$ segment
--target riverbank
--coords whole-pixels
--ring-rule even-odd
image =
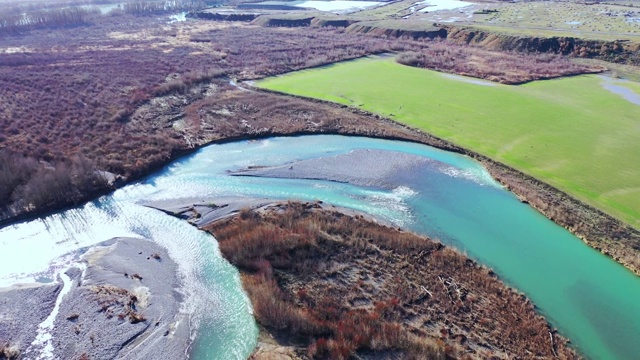
[[[203,313],[212,314],[224,323],[200,330],[194,344],[193,358],[206,358],[207,352],[237,354],[237,359],[246,358],[254,348],[258,330],[253,319],[249,301],[242,290],[238,272],[220,256],[218,241],[186,222],[140,205],[143,201],[169,199],[225,196],[266,197],[312,201],[318,199],[383,217],[399,227],[427,236],[468,253],[471,258],[489,267],[504,281],[527,294],[551,323],[570,338],[576,349],[588,355],[632,359],[638,350],[632,334],[637,334],[636,304],[631,300],[639,296],[638,278],[630,272],[587,246],[564,229],[549,221],[496,183],[482,166],[469,158],[413,143],[338,136],[305,136],[294,138],[284,137],[211,146],[173,164],[147,179],[83,207],[48,218],[3,229],[1,237],[17,240],[5,244],[3,254],[11,256],[3,264],[4,269],[17,258],[13,272],[31,273],[38,267],[44,270],[51,261],[42,260],[27,266],[38,254],[31,249],[44,241],[53,245],[50,252],[63,255],[59,244],[69,238],[77,248],[93,245],[91,238],[108,238],[124,234],[152,239],[167,247],[187,276],[206,266],[221,264],[227,268],[208,272],[216,276],[203,287],[186,281],[190,294],[196,294],[197,301],[190,302],[196,321]],[[229,172],[253,165],[274,166],[296,163],[305,159],[332,158],[359,149],[375,149],[416,154],[451,165],[460,171],[428,164],[419,165],[392,190],[359,187],[355,185],[318,180],[295,180],[230,176]],[[227,296],[221,286],[230,287],[243,297]],[[218,341],[220,327],[227,329],[224,342]],[[201,297],[191,288],[209,290]],[[222,299],[220,306],[207,299]],[[39,241],[29,234],[42,233]],[[233,306],[235,311],[215,311]],[[215,206],[224,205],[213,199]]]
[[[273,94],[278,94],[346,110],[368,118],[377,123],[391,123],[409,132],[409,136],[399,137],[381,137],[390,139],[416,142],[453,152],[466,155],[482,163],[495,179],[520,198],[551,220],[568,230],[581,239],[588,245],[621,264],[634,273],[640,276],[640,231],[633,227],[571,196],[555,187],[541,181],[509,166],[485,156],[423,131],[403,125],[383,116],[360,109],[324,100],[297,95],[256,87],[252,84],[243,83],[244,86],[256,91]]]
[[[482,163],[496,179],[515,194],[553,221],[566,228],[590,246],[620,263],[640,276],[640,231],[572,197],[558,189],[501,163],[437,137],[395,122],[388,118],[359,109],[326,101],[281,93],[274,91],[256,88],[245,83],[241,89],[234,87],[223,90],[217,99],[209,99],[197,106],[198,112],[203,114],[201,132],[193,140],[194,148],[175,154],[168,162],[192,153],[203,147],[211,144],[279,136],[290,136],[314,134],[333,134],[369,137],[416,142],[453,152],[467,155]],[[137,176],[118,184],[117,188],[138,180],[166,165],[162,163]],[[19,220],[26,220],[35,216],[50,214],[53,208],[45,212],[37,212],[21,218],[13,218],[0,221],[0,227]],[[159,127],[168,125],[160,120],[156,120]],[[158,115],[154,119],[163,119]]]
[[[285,358],[347,358],[351,353],[366,359],[372,356],[372,351],[390,357],[432,356],[439,358],[469,356],[506,358],[513,355],[543,357],[578,358],[577,354],[567,346],[567,341],[549,326],[527,298],[502,284],[491,271],[441,244],[400,230],[374,223],[359,216],[350,216],[338,211],[325,209],[317,203],[276,203],[217,220],[203,227],[218,239],[222,254],[241,271],[242,282],[252,302],[256,319],[264,327],[253,359],[265,359],[274,354],[284,354]]]
[[[176,264],[168,255],[165,249],[151,241],[131,238],[117,238],[99,244],[86,251],[77,265],[67,270],[56,285],[41,284],[17,285],[0,291],[0,344],[12,349],[18,358],[35,358],[41,355],[70,359],[83,358],[121,358],[126,359],[149,358],[181,358],[186,356],[190,342],[190,331],[187,317],[179,311],[182,298]]]
[[[185,122],[185,109],[178,108],[184,102],[191,103],[189,111],[201,114],[200,129],[184,131],[182,135],[190,146],[181,150],[172,152],[164,161],[153,163],[137,173],[115,182],[108,188],[104,188],[87,195],[76,201],[39,208],[24,208],[10,216],[0,217],[0,227],[46,215],[78,205],[109,193],[133,182],[140,180],[164,167],[169,163],[182,157],[187,156],[208,145],[279,136],[293,136],[317,134],[330,134],[349,135],[404,140],[413,138],[411,130],[385,119],[381,119],[372,124],[371,119],[363,115],[331,106],[278,95],[247,91],[231,84],[227,81],[218,80],[210,84],[201,84],[193,88],[193,93],[210,92],[202,99],[193,99],[193,94],[181,95],[173,94],[157,98],[155,102],[167,104],[166,106],[143,106],[136,113],[132,121],[127,124],[128,131],[134,134],[143,134],[141,128],[150,124],[157,128],[171,127]]]

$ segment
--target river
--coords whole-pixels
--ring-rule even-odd
[[[640,279],[618,264],[587,246],[577,238],[523,203],[493,180],[484,168],[470,158],[417,144],[376,139],[320,135],[288,138],[278,138],[211,145],[173,163],[144,180],[131,184],[88,204],[43,218],[17,224],[0,229],[0,287],[19,281],[53,281],[55,274],[73,262],[78,250],[115,236],[129,236],[150,238],[166,247],[179,266],[185,285],[185,311],[191,314],[194,341],[191,359],[245,359],[256,344],[257,329],[252,317],[250,305],[241,288],[237,271],[220,256],[215,239],[185,222],[138,204],[143,201],[169,199],[241,196],[324,201],[366,212],[458,248],[469,256],[490,267],[506,282],[529,296],[547,318],[583,354],[592,359],[634,359],[640,352],[640,300]],[[391,189],[358,186],[322,180],[284,179],[230,176],[227,172],[257,165],[279,165],[300,160],[343,154],[355,149],[374,149],[410,153],[436,160],[395,177],[398,185]]]

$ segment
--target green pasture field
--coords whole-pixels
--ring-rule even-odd
[[[553,80],[539,81],[517,86],[494,84],[490,86],[467,82],[468,78],[452,78],[437,72],[400,65],[392,59],[366,58],[298,72],[259,81],[256,86],[288,93],[332,101],[378,113],[435,135],[509,165],[546,182],[640,229],[640,106],[602,88],[603,79],[593,74]],[[640,93],[637,83],[626,86]]]

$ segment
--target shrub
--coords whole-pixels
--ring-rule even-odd
[[[11,360],[18,359],[20,356],[20,352],[17,346],[13,345],[8,342],[3,343],[5,344],[0,345],[0,359],[4,359]]]
[[[549,326],[525,297],[501,284],[490,271],[452,249],[422,237],[335,212],[319,210],[315,204],[287,203],[260,212],[242,211],[239,216],[225,219],[206,227],[218,239],[222,254],[240,267],[243,284],[253,304],[256,319],[268,329],[306,345],[309,358],[324,359],[346,359],[361,351],[387,351],[399,358],[422,359],[447,359],[464,357],[465,349],[488,345],[505,354],[534,354],[538,357],[552,357],[556,351],[562,358],[577,358],[560,337],[554,334],[556,349],[549,347]],[[352,284],[355,278],[364,278],[376,285]],[[369,305],[354,305],[353,301],[360,298],[370,299]],[[255,242],[261,243],[258,248],[252,248]]]
[[[419,51],[410,51],[399,54],[396,59],[398,63],[406,65],[425,68],[485,79],[507,84],[517,84],[530,81],[585,73],[600,72],[605,69],[601,67],[582,65],[572,62],[568,57],[554,54],[530,54],[526,53],[490,51],[475,47],[454,44],[446,41],[432,41]]]

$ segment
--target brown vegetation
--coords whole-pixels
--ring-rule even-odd
[[[92,162],[81,155],[77,155],[65,161],[63,160],[49,163],[43,161],[39,162],[32,158],[23,156],[19,154],[0,153],[0,204],[5,204],[10,210],[19,209],[49,209],[61,203],[77,203],[86,200],[86,194],[94,193],[108,186],[108,179],[102,174],[95,171]]]
[[[334,133],[410,139],[417,136],[410,131],[389,121],[373,120],[355,112],[325,104],[267,93],[241,90],[227,84],[219,84],[216,94],[192,102],[185,108],[183,120],[188,124],[195,124],[197,131],[184,131],[185,136],[195,143],[205,143],[216,140],[245,137],[258,137],[272,135],[288,135],[308,133]],[[132,119],[132,124],[157,118],[158,114],[150,112],[140,119],[137,114]]]
[[[10,343],[8,342],[4,342],[6,343],[0,343],[0,360],[11,360],[18,359],[20,355],[20,353],[19,349]]]
[[[437,41],[429,44],[419,51],[404,52],[398,55],[397,60],[401,64],[484,79],[505,84],[519,84],[531,81],[588,73],[595,73],[605,71],[605,67],[582,65],[572,62],[569,58],[553,54],[527,54],[515,52],[506,52],[490,51],[476,47],[456,45],[445,41]]]
[[[391,40],[346,33],[339,29],[325,28],[285,28],[249,26],[251,25],[236,26],[232,29],[222,28],[194,33],[189,37],[192,42],[203,43],[222,56],[224,65],[234,77],[244,80],[274,75],[305,68],[313,67],[372,54],[395,50],[419,49],[423,44],[417,42],[400,39]]]
[[[0,183],[4,195],[0,205],[0,219],[40,210],[54,206],[48,199],[36,202],[23,199],[19,186],[32,182],[47,186],[32,165],[44,160],[57,169],[59,164],[69,164],[73,155],[82,154],[95,166],[88,174],[99,168],[132,180],[162,165],[186,150],[202,144],[185,133],[196,133],[201,127],[196,123],[187,123],[187,129],[174,127],[172,122],[183,117],[187,106],[206,95],[205,85],[220,77],[255,78],[387,50],[401,43],[324,30],[297,30],[261,28],[235,23],[226,24],[221,28],[215,23],[200,21],[171,25],[159,24],[156,18],[123,16],[115,18],[98,18],[82,29],[32,30],[27,34],[3,39],[4,48],[0,49],[0,149],[8,156],[18,156],[11,169],[23,164],[29,168],[20,170],[21,178],[10,183]],[[163,123],[134,121],[149,112],[162,115]],[[95,193],[91,188],[83,197],[62,198],[55,206],[70,205]],[[246,127],[235,120],[236,135],[242,135]],[[223,137],[206,134],[199,138]]]
[[[132,324],[146,321],[146,318],[136,309],[137,297],[125,289],[120,288],[110,285],[96,285],[91,288],[95,296],[95,300],[100,308],[99,311],[104,313],[107,318],[111,318],[115,316],[120,320],[124,321],[126,318]]]
[[[423,38],[434,39],[438,38],[443,39],[447,37],[447,31],[436,24],[425,24],[422,20],[418,26],[413,25],[404,21],[394,20],[386,21],[362,21],[351,24],[345,29],[346,32],[355,33],[366,34],[371,36],[382,37],[396,38],[400,37],[418,39]]]
[[[217,237],[223,255],[241,270],[244,287],[253,303],[256,319],[278,338],[286,338],[286,343],[306,348],[297,352],[303,358],[346,358],[369,351],[393,351],[395,358],[513,357],[524,358],[576,358],[575,354],[535,310],[530,301],[501,283],[489,269],[484,268],[453,250],[431,240],[337,212],[321,210],[317,204],[288,203],[260,211],[244,211],[235,217],[219,221],[205,228]]]

